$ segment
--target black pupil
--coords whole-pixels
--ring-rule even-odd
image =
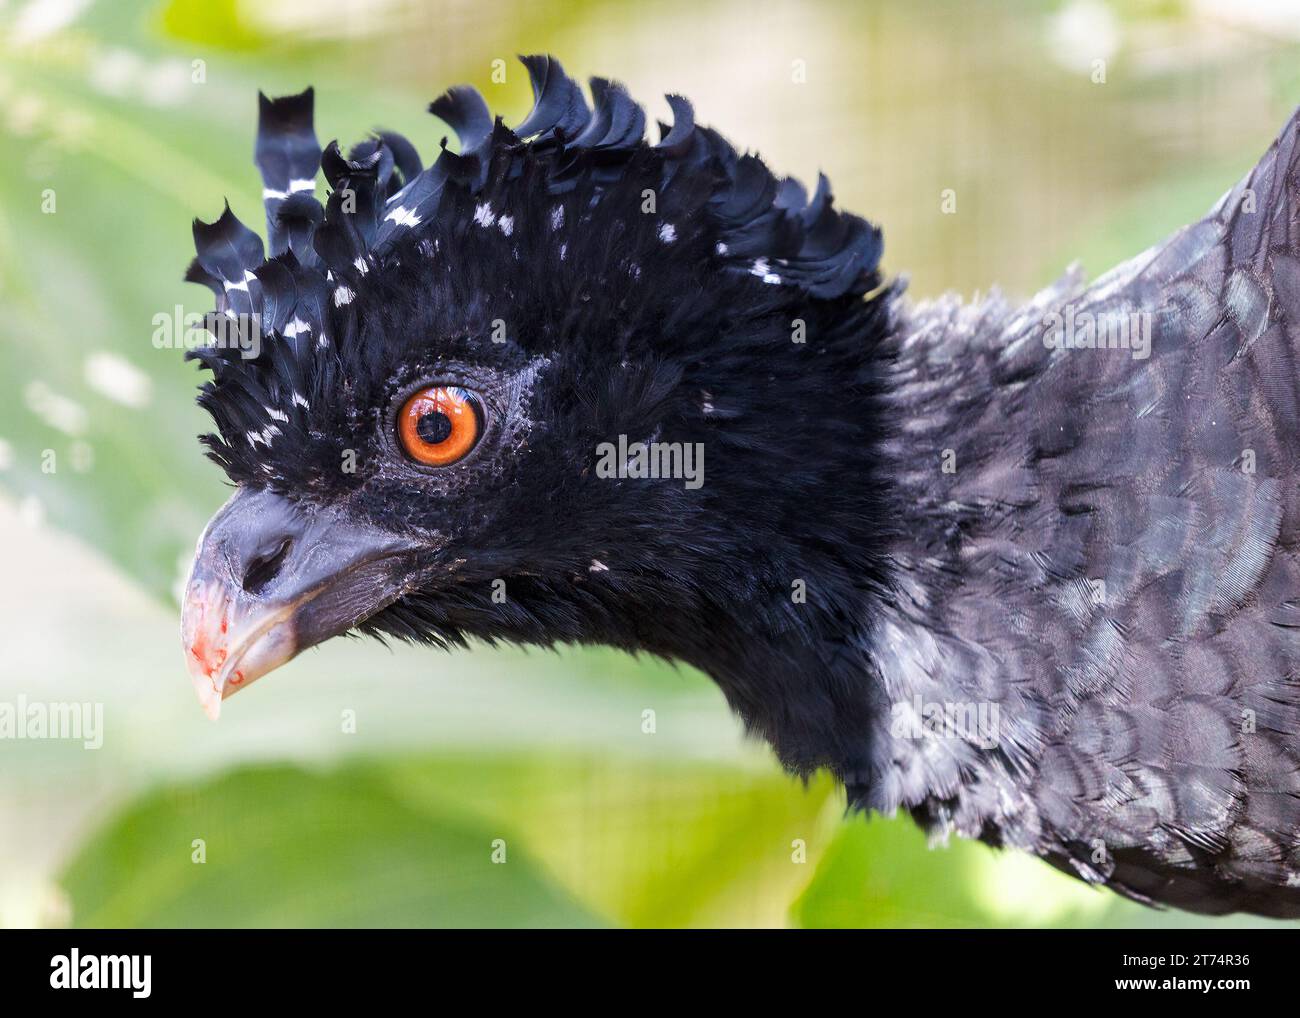
[[[417,434],[422,441],[428,444],[437,444],[445,441],[452,433],[452,422],[446,414],[440,411],[435,411],[424,414],[418,421],[416,427]]]

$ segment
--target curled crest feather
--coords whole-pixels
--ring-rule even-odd
[[[268,479],[267,455],[284,429],[304,416],[314,397],[327,403],[331,384],[356,369],[358,314],[377,275],[407,258],[437,257],[440,249],[478,230],[494,238],[500,273],[510,274],[515,263],[535,259],[595,275],[625,261],[628,273],[652,272],[657,257],[638,257],[636,245],[674,251],[701,264],[697,272],[739,277],[781,293],[776,303],[857,300],[878,286],[882,238],[876,226],[834,207],[829,185],[822,176],[811,200],[797,180],[777,180],[757,156],[738,153],[719,133],[697,124],[690,102],[677,94],[666,97],[674,123],[660,126],[658,145],[645,140],[646,114],[621,85],[602,78],[591,79],[591,104],[553,56],[521,57],[533,83],[534,108],[513,130],[492,115],[482,96],[470,86],[453,87],[428,107],[457,134],[459,152],[446,147],[425,167],[416,146],[402,135],[382,130],[344,153],[336,141],[321,147],[315,135],[313,89],[273,100],[261,95],[255,159],[263,179],[267,246],[227,208],[215,223],[194,222],[196,258],[185,278],[213,289],[220,319],[252,317],[263,334],[259,357],[227,344],[213,344],[190,352],[215,375],[199,395],[221,432],[205,439],[212,454],[236,482]],[[316,195],[317,173],[322,171],[330,189],[323,203]],[[302,421],[303,431],[325,432]]]

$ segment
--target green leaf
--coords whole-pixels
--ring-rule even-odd
[[[432,813],[399,800],[381,780],[354,768],[317,776],[287,766],[239,769],[209,783],[177,787],[146,796],[86,843],[63,877],[76,924],[83,927],[505,926],[514,927],[592,926],[600,922],[542,875],[512,839],[455,816]],[[506,862],[493,863],[493,839],[506,838]],[[194,862],[200,842],[206,862]]]
[[[473,811],[492,824],[509,825],[523,837],[530,853],[588,906],[628,927],[781,926],[787,923],[789,903],[810,878],[822,849],[832,842],[843,796],[825,776],[805,786],[771,766],[757,770],[648,755],[641,759],[605,754],[547,754],[429,759],[422,757],[382,765],[395,792],[427,807]]]
[[[909,820],[901,818],[893,821],[855,817],[844,822],[830,848],[825,853],[811,883],[793,906],[792,914],[797,926],[847,928],[892,926],[913,927],[980,925],[983,916],[968,894],[965,869],[960,862],[979,847],[960,842],[941,852],[928,852],[924,834]]]
[[[1011,927],[1032,928],[1055,927],[1209,928],[1285,926],[1289,924],[1247,916],[1209,917],[1175,910],[1153,909],[1131,902],[1108,890],[1089,886],[1025,852],[996,850],[979,843],[953,838],[948,845],[931,849],[923,832],[906,816],[893,819],[853,817],[845,821],[822,857],[814,878],[793,905],[792,920],[799,926],[847,928]]]
[[[1091,888],[1056,871],[1037,859],[1014,851],[1000,852],[978,843],[955,838],[946,846],[931,849],[923,832],[906,816],[893,819],[852,817],[844,822],[832,846],[825,852],[814,879],[793,906],[795,923],[805,927],[962,927],[1000,925],[1057,925],[1084,917],[1095,919],[1122,904],[1115,896]]]

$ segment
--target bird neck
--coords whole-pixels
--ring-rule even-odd
[[[825,767],[845,785],[851,805],[870,805],[871,790],[879,785],[888,760],[882,723],[890,708],[870,652],[870,639],[864,626],[837,624],[830,628],[818,623],[776,629],[725,621],[707,626],[716,638],[692,663],[709,673],[750,730],[768,740],[785,768],[804,777]],[[816,579],[811,578],[808,601],[801,606],[809,615],[827,610],[825,603],[819,606]],[[863,602],[854,613],[865,622],[871,609]]]
[[[1020,725],[1022,718],[1003,718],[1005,674],[991,649],[938,608],[953,587],[971,584],[962,554],[963,520],[980,506],[964,504],[953,488],[976,458],[961,417],[979,418],[978,400],[995,386],[943,385],[942,342],[956,342],[1012,315],[1012,308],[992,304],[900,311],[882,320],[857,377],[870,379],[869,396],[835,402],[825,412],[841,415],[834,426],[861,439],[849,444],[828,439],[817,452],[818,467],[801,465],[802,506],[788,503],[758,565],[753,550],[734,548],[729,561],[742,564],[735,573],[699,586],[727,591],[726,599],[699,604],[694,627],[699,645],[676,645],[670,652],[711,674],[747,725],[770,742],[787,768],[802,774],[827,767],[845,783],[850,805],[890,812],[897,808],[939,809],[973,780],[1012,789],[1008,776],[1032,765],[1024,756],[1033,746],[999,738],[1000,729]],[[965,818],[977,834],[985,819]],[[762,504],[757,493],[745,504]]]

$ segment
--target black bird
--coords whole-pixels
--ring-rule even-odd
[[[262,102],[255,158],[264,179],[269,249],[230,212],[193,228],[198,255],[187,276],[216,292],[209,343],[190,352],[213,374],[198,397],[217,425],[202,441],[238,489],[201,536],[184,610],[183,641],[198,692],[213,717],[223,698],[312,645],[350,630],[446,646],[487,641],[605,644],[688,662],[713,676],[733,709],[795,775],[833,771],[853,808],[908,812],[928,830],[1021,849],[1133,899],[1203,912],[1300,916],[1300,326],[1300,121],[1293,119],[1253,171],[1208,216],[1088,286],[1073,273],[1026,303],[906,302],[901,283],[881,277],[881,232],[835,207],[824,177],[812,195],[696,123],[688,101],[669,95],[674,123],[648,144],[643,110],[613,81],[591,80],[592,106],[554,58],[527,57],[537,103],[522,125],[507,129],[472,88],[452,88],[429,108],[460,136],[427,168],[405,137],[383,132],[344,152],[315,141],[312,92]],[[313,195],[318,167],[330,185],[323,207]]]

